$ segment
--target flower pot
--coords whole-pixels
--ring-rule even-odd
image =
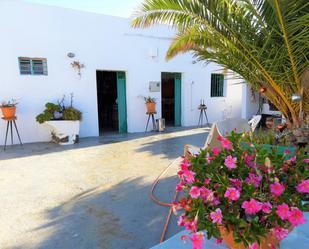
[[[49,121],[45,122],[49,127],[51,129],[52,137],[53,141],[61,145],[69,145],[77,143],[79,139],[80,123],[80,121],[59,120],[57,121]]]
[[[15,117],[16,113],[16,106],[12,106],[10,107],[1,107],[1,109],[3,116],[4,119],[9,119]]]
[[[155,113],[156,111],[156,103],[154,102],[148,102],[146,103],[147,113]]]
[[[243,243],[235,243],[234,241],[233,232],[231,229],[229,232],[223,227],[219,227],[221,234],[222,237],[229,249],[246,249],[248,248],[244,246]],[[267,237],[263,238],[261,238],[260,245],[258,245],[257,249],[270,249],[277,248],[278,244],[279,246],[279,242],[270,232]]]

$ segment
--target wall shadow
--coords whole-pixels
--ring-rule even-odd
[[[147,249],[159,243],[160,237],[167,214],[169,208],[156,205],[148,196],[151,184],[145,182],[144,178],[137,178],[124,181],[106,190],[100,188],[90,189],[80,194],[75,196],[61,205],[51,209],[45,214],[49,222],[40,227],[38,227],[33,231],[45,229],[54,231],[49,237],[33,248],[40,249],[136,249]],[[170,202],[174,195],[175,185],[177,181],[177,176],[163,179],[158,187],[155,195],[163,201]],[[180,231],[173,218],[173,223],[169,226],[168,238]],[[21,245],[15,248],[28,248]]]

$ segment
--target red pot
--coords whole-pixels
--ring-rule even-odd
[[[154,102],[148,102],[146,103],[147,113],[155,113],[156,111],[156,103]]]
[[[13,107],[1,107],[1,109],[3,116],[4,119],[9,119],[15,117],[16,113],[16,106],[11,106]]]
[[[235,243],[234,241],[233,232],[231,229],[229,232],[223,227],[219,227],[221,234],[221,235],[223,239],[226,244],[231,249],[246,249],[248,248],[244,246],[243,243]],[[260,244],[258,247],[258,249],[270,249],[274,248],[273,246],[277,247],[279,245],[279,241],[275,238],[273,234],[269,233],[267,237],[263,238],[261,238],[260,243]]]

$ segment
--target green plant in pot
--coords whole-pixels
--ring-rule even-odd
[[[82,112],[73,107],[73,94],[71,94],[71,99],[70,104],[69,106],[65,106],[64,101],[65,103],[65,96],[60,100],[56,103],[53,103],[49,102],[45,104],[45,110],[40,114],[36,116],[36,121],[40,123],[41,124],[47,121],[56,120],[64,120],[77,121],[81,121],[82,119]]]
[[[174,204],[173,209],[182,213],[177,223],[192,232],[191,239],[197,246],[204,236],[209,239],[214,237],[219,244],[223,240],[231,249],[269,249],[278,248],[280,241],[286,237],[293,228],[306,222],[303,212],[308,210],[307,202],[309,191],[309,158],[302,149],[296,151],[295,156],[288,149],[282,154],[277,152],[277,148],[273,146],[270,150],[244,134],[238,134],[233,132],[225,138],[217,137],[221,144],[220,148],[208,148],[201,150],[199,154],[190,156],[182,161],[178,174],[180,181],[175,190],[185,193],[182,199]],[[203,232],[207,230],[207,235]],[[196,246],[197,249],[202,247]]]
[[[18,103],[17,104],[16,100],[13,99],[8,101],[3,101],[0,106],[3,116],[4,119],[10,119],[15,117],[16,115],[16,107]]]

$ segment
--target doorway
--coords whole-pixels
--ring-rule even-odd
[[[126,93],[125,74],[124,72],[108,71],[96,71],[97,83],[97,96],[98,110],[99,132],[100,136],[104,133],[114,132],[127,133],[127,124],[126,101]]]
[[[179,73],[162,73],[161,76],[161,85],[162,89],[161,93],[162,103],[162,118],[164,118],[167,126],[181,126],[181,74]]]

